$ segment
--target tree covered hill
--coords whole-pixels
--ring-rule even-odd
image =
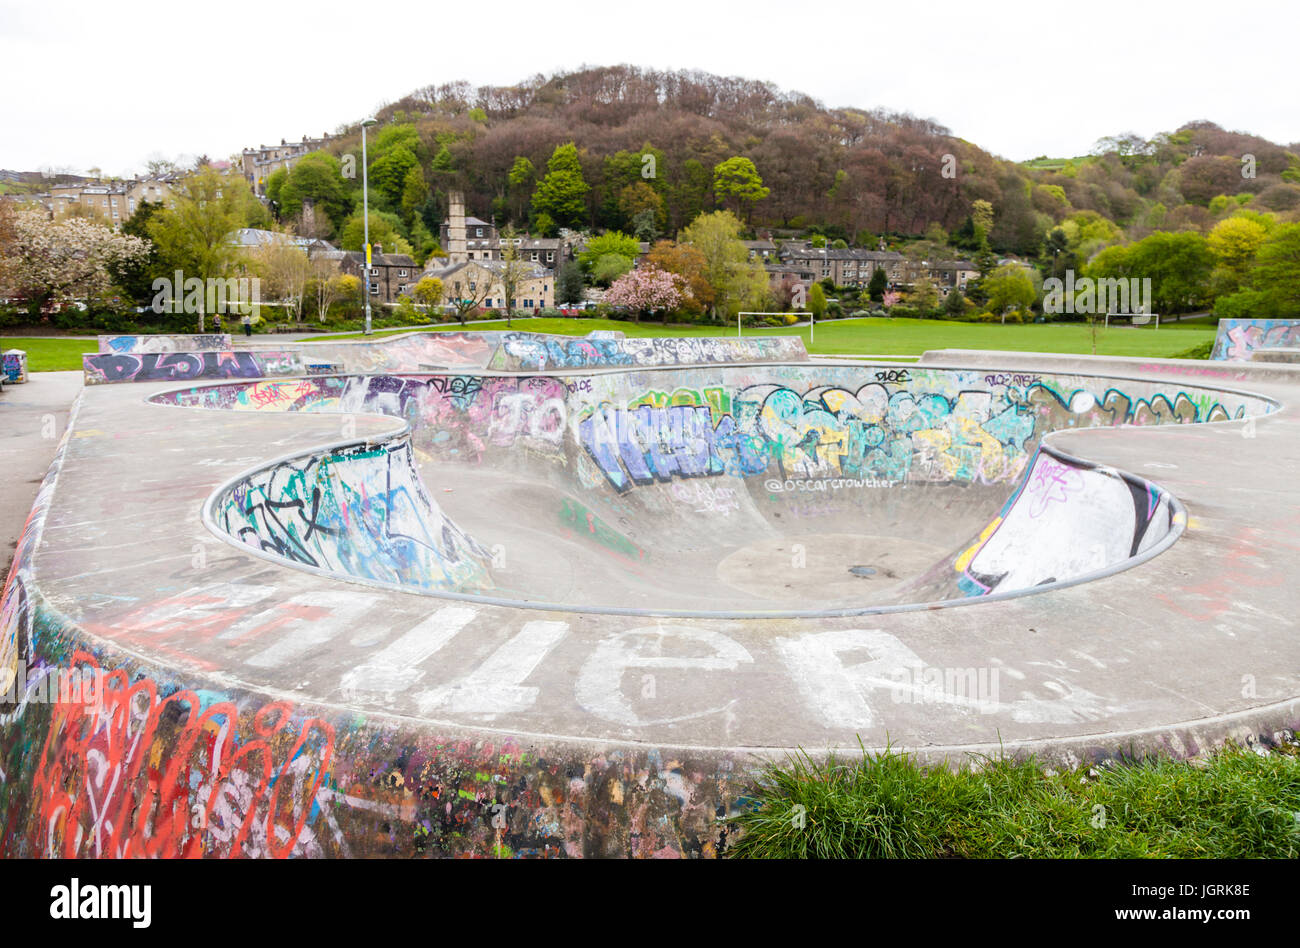
[[[1148,142],[1128,134],[1101,141],[1093,156],[1018,164],[997,157],[931,121],[900,113],[825,106],[806,95],[782,91],[769,82],[614,65],[528,79],[513,86],[473,87],[463,81],[421,88],[380,110],[370,143],[372,206],[397,218],[393,225],[417,246],[436,235],[450,188],[463,189],[471,212],[538,232],[566,226],[673,235],[701,212],[729,206],[753,228],[815,232],[867,245],[880,235],[919,236],[942,229],[955,245],[974,247],[973,202],[989,201],[994,211],[989,243],[998,252],[1039,255],[1050,232],[1064,223],[1078,250],[1093,250],[1121,236],[1136,240],[1155,230],[1205,230],[1241,206],[1292,221],[1300,212],[1300,148],[1194,121]],[[330,215],[340,230],[360,184],[358,175],[341,186]],[[359,132],[354,126],[331,145],[336,157],[360,153]]]

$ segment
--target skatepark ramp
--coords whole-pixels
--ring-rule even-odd
[[[1255,396],[1188,386],[1095,377],[912,367],[772,364],[748,367],[680,368],[578,375],[373,375],[224,383],[156,394],[153,403],[234,411],[376,413],[404,420],[407,430],[377,442],[342,443],[242,473],[211,496],[205,509],[210,529],[261,556],[346,579],[452,598],[472,598],[524,607],[676,615],[783,615],[850,614],[1017,595],[1085,580],[1141,562],[1172,544],[1185,523],[1179,502],[1154,482],[1064,454],[1043,441],[1053,430],[1126,425],[1170,425],[1236,419],[1268,412],[1273,405]]]
[[[1229,739],[1247,743],[1300,727],[1295,476],[1300,454],[1291,367],[992,353],[931,353],[922,365],[809,361],[798,347],[681,344],[676,341],[443,337],[430,342],[301,345],[292,377],[242,376],[225,355],[252,352],[256,374],[274,350],[139,350],[119,341],[96,370],[121,382],[83,388],[18,545],[0,604],[0,819],[0,855],[101,857],[711,856],[726,852],[761,767],[800,748],[817,755],[901,746],[929,765],[1008,753],[1066,767],[1147,752],[1190,758]]]
[[[547,371],[621,367],[654,367],[705,364],[806,361],[807,355],[800,337],[771,337],[625,338],[621,331],[597,330],[581,338],[519,331],[413,332],[377,340],[315,342],[300,346],[262,346],[233,348],[229,335],[183,336],[100,336],[99,351],[82,356],[85,384],[271,378],[349,372],[487,369],[509,371]]]

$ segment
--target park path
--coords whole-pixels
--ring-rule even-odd
[[[7,575],[18,540],[40,486],[67,426],[69,411],[83,384],[81,371],[31,372],[27,383],[6,385],[0,395],[0,458],[4,458],[0,486],[0,555]]]

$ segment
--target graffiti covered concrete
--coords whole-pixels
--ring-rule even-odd
[[[760,337],[614,338],[600,337],[570,338],[532,333],[505,333],[498,351],[489,364],[490,369],[505,371],[557,371],[601,367],[656,367],[759,362],[794,362],[807,360],[807,353],[799,337]]]
[[[83,369],[86,385],[122,382],[183,381],[199,379],[261,378],[301,374],[305,370],[297,353],[284,351],[246,350],[187,352],[102,353],[83,355]]]
[[[444,515],[426,491],[415,468],[409,443],[403,439],[382,445],[366,444],[334,449],[297,461],[280,463],[245,478],[212,501],[220,529],[243,544],[305,566],[379,582],[437,588],[460,592],[480,590],[486,585],[487,554]]]
[[[1220,319],[1211,359],[1223,361],[1249,361],[1253,352],[1258,349],[1300,347],[1300,320],[1290,319]]]
[[[635,370],[595,376],[494,376],[461,372],[232,380],[181,386],[146,403],[120,386],[88,389],[41,492],[0,603],[0,660],[15,696],[0,708],[0,855],[21,857],[710,856],[725,852],[759,760],[732,747],[776,757],[786,747],[922,746],[939,733],[971,745],[1070,740],[1058,753],[1093,759],[1167,722],[1220,720],[1260,702],[1239,696],[1238,670],[1267,667],[1295,638],[1280,606],[1291,562],[1257,525],[1178,544],[1141,570],[1039,596],[994,601],[1002,591],[1112,568],[1169,542],[1179,505],[1156,484],[1056,452],[1047,434],[1069,428],[1162,425],[1174,430],[1066,434],[1072,449],[1110,442],[1162,442],[1160,457],[1190,467],[1209,445],[1249,451],[1234,425],[1196,431],[1193,423],[1265,414],[1267,400],[1180,383],[1049,374],[804,365]],[[611,573],[645,576],[657,598],[691,582],[720,596],[719,548],[761,540],[782,554],[781,584],[815,569],[823,534],[892,529],[862,560],[825,547],[839,573],[848,561],[888,567],[893,548],[966,506],[982,516],[928,563],[937,592],[982,605],[839,616],[732,618],[716,613],[665,619],[415,596],[425,570],[466,588],[447,552],[481,563],[479,530],[503,521],[512,538],[490,569],[489,590],[534,561],[581,570],[608,560]],[[1002,696],[935,696],[914,672],[979,668],[1001,672]],[[1241,728],[1235,718],[1215,731],[1194,723],[1153,739],[1186,756]],[[1268,512],[1289,544],[1300,513],[1275,479]],[[607,465],[583,443],[583,424],[595,418],[610,429]],[[358,419],[372,437],[326,448],[361,410],[403,420]],[[191,514],[204,501],[227,521],[217,542]],[[1286,413],[1260,425],[1261,437],[1290,435]],[[1221,650],[1182,665],[1175,658],[1211,639]],[[62,687],[69,672],[96,684],[91,696]],[[57,530],[43,531],[57,486]],[[930,759],[960,756],[963,748],[937,747]],[[1234,606],[1237,585],[1260,595]],[[88,552],[111,537],[111,557]],[[395,578],[404,592],[374,587]]]
[[[1018,483],[1032,497],[1051,461],[1038,452],[1044,434],[1063,428],[1181,424],[1222,420],[1270,410],[1262,400],[1188,386],[1111,382],[1080,376],[1007,375],[921,368],[872,372],[836,367],[779,366],[753,370],[725,368],[619,373],[588,377],[447,375],[334,377],[206,386],[154,397],[166,403],[243,411],[373,412],[401,418],[411,427],[410,444],[442,473],[473,465],[477,482],[499,470],[550,493],[570,536],[587,542],[576,560],[602,594],[617,597],[625,579],[630,602],[656,581],[682,591],[727,549],[763,536],[841,519],[869,521],[922,500],[903,501],[900,489],[969,487],[976,490],[961,502],[969,514]],[[1119,480],[1070,468],[1065,483],[1085,486],[1082,499],[1060,486],[1069,505],[1053,504],[1030,517],[1014,495],[963,565],[966,582],[924,586],[924,594],[955,598],[1030,588],[1129,560],[1146,547],[1133,547],[1134,503]],[[1027,537],[1062,534],[1056,515],[1092,521],[1110,539],[1084,545],[1086,555],[1035,553],[1022,571],[1003,567],[994,552],[1015,536],[1014,550],[1032,547]],[[365,572],[366,556],[337,557],[326,567],[349,575],[402,583],[401,571]],[[460,591],[459,580],[423,562],[414,584],[427,591]],[[1145,536],[1154,542],[1172,530],[1167,500],[1154,495],[1142,524],[1165,523]],[[638,563],[656,561],[652,577],[603,573],[611,562]],[[265,522],[255,531],[273,553],[302,563],[295,546],[268,538]],[[273,503],[305,503],[304,496],[260,487]],[[961,536],[935,531],[933,541],[960,551]],[[465,542],[485,549],[493,545],[466,526]],[[372,530],[356,541],[366,552],[378,549]],[[519,596],[490,583],[480,588],[492,595]],[[346,510],[359,493],[337,496]],[[655,549],[675,551],[668,560],[655,558]],[[359,524],[369,515],[363,504],[354,515]]]
[[[0,374],[6,382],[17,384],[28,381],[27,356],[25,350],[9,349],[0,354]]]
[[[98,352],[113,354],[227,351],[232,347],[231,335],[223,333],[209,334],[164,335],[158,334],[136,335],[98,335]]]

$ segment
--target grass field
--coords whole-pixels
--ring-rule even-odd
[[[1055,774],[1030,761],[984,760],[957,770],[920,768],[909,757],[891,751],[859,760],[819,763],[805,757],[769,768],[760,783],[755,804],[730,821],[744,832],[730,856],[742,858],[1294,858],[1300,855],[1300,761],[1297,744],[1283,744],[1267,756],[1231,747],[1195,764],[1165,758]]]
[[[1026,351],[1084,355],[1092,352],[1092,337],[1087,325],[1072,323],[1013,325],[966,323],[931,320],[873,318],[829,321],[816,326],[814,344],[809,327],[746,330],[744,335],[800,335],[812,354],[875,355],[916,358],[929,349],[956,348]],[[1098,335],[1097,354],[1144,357],[1174,357],[1214,338],[1214,324],[1200,321],[1186,324],[1168,324],[1157,330],[1148,327],[1103,329]],[[619,330],[632,337],[673,336],[733,336],[736,329],[589,319],[526,319],[515,320],[514,329],[553,334],[582,335],[593,330]],[[0,347],[26,349],[30,372],[81,369],[81,354],[95,349],[93,340],[2,337]],[[432,331],[459,331],[460,324],[445,324]],[[505,329],[504,323],[493,322],[481,328],[494,330]],[[377,332],[372,338],[383,338],[403,331]],[[361,339],[362,334],[350,334],[332,339]]]
[[[45,371],[82,370],[82,353],[97,351],[95,341],[81,339],[14,337],[0,336],[0,349],[9,349],[16,348],[26,351],[28,358],[28,371],[32,373]]]
[[[1085,354],[1092,352],[1091,332],[1086,325],[1071,323],[1012,325],[967,323],[930,320],[873,318],[829,321],[816,326],[814,344],[809,327],[745,330],[745,335],[800,335],[811,353],[917,356],[930,349],[963,348]],[[1168,324],[1158,329],[1121,327],[1102,329],[1098,334],[1098,355],[1172,357],[1215,337],[1214,324],[1197,322],[1186,325]],[[629,336],[735,336],[735,327],[721,328],[590,319],[516,319],[514,329],[553,334],[582,335],[593,330],[620,330]],[[463,327],[456,324],[439,326],[437,331],[457,331]],[[489,329],[503,329],[505,324],[493,323]],[[364,338],[358,334],[339,338]]]

